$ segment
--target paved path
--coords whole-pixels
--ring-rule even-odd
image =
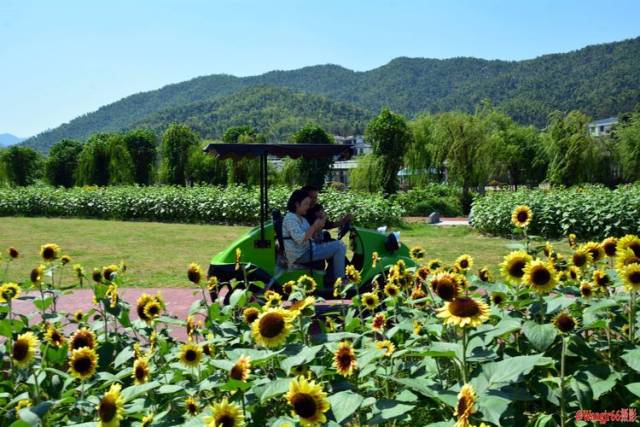
[[[439,226],[457,226],[464,225],[469,226],[468,217],[441,217],[439,223],[433,224]],[[428,217],[405,217],[402,219],[409,223],[427,223]]]

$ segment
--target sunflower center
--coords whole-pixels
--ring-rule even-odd
[[[292,402],[295,411],[300,417],[305,418],[310,418],[315,414],[317,406],[315,401],[311,395],[303,393],[300,393],[293,397]]]
[[[15,343],[12,350],[13,358],[18,361],[21,361],[26,359],[28,355],[29,349],[29,345],[28,343],[21,340]]]
[[[251,311],[246,314],[246,319],[248,323],[252,323],[256,320],[258,316],[258,312],[256,311]]]
[[[261,335],[267,338],[273,338],[277,336],[284,330],[285,326],[285,321],[281,314],[274,313],[266,313],[262,318],[259,323],[259,330]]]
[[[574,254],[573,259],[573,263],[578,267],[580,267],[586,264],[586,259],[587,261],[586,255],[582,254]]]
[[[375,305],[375,301],[373,297],[367,297],[365,300],[365,304],[368,306],[372,306]]]
[[[191,402],[187,404],[187,409],[190,414],[194,414],[197,412],[197,408],[195,404]]]
[[[633,271],[628,277],[628,279],[631,283],[636,284],[640,284],[640,271]]]
[[[338,355],[338,364],[341,368],[342,369],[346,369],[351,365],[352,361],[352,356],[346,351],[344,351]]]
[[[156,304],[152,304],[147,310],[150,315],[154,316],[158,314],[159,312],[158,306]]]
[[[514,262],[509,266],[509,274],[514,277],[521,278],[524,274],[524,268],[526,265],[525,261],[521,260],[518,260]]]
[[[45,259],[49,259],[53,258],[55,253],[53,249],[53,248],[48,247],[43,250],[43,256]]]
[[[395,286],[392,286],[388,287],[387,291],[390,296],[394,296],[397,295],[397,288]]]
[[[629,245],[629,247],[634,253],[636,257],[640,257],[640,243],[633,243]]]
[[[574,329],[575,325],[575,321],[569,316],[564,315],[564,316],[559,317],[557,321],[557,327],[563,332],[568,332]]]
[[[92,362],[90,358],[85,356],[86,357],[81,357],[74,360],[73,365],[74,370],[79,373],[84,374],[90,372],[92,366]]]
[[[185,353],[185,358],[187,361],[192,362],[196,360],[197,356],[196,351],[195,351],[192,349],[188,349]]]
[[[215,424],[216,426],[225,427],[234,427],[235,423],[235,422],[234,418],[230,415],[228,414],[224,414],[219,417],[216,418],[216,422]]]
[[[532,283],[535,285],[539,286],[547,284],[550,280],[551,278],[551,274],[548,269],[544,268],[545,267],[541,267],[534,270],[531,277],[532,277]]]
[[[480,308],[476,302],[471,298],[464,297],[453,300],[449,305],[449,311],[454,315],[458,317],[472,317],[480,313]]]
[[[494,303],[498,305],[502,303],[503,301],[503,297],[500,295],[495,295],[493,298]]]
[[[447,282],[441,282],[437,287],[436,291],[439,297],[446,301],[450,301],[456,296],[457,292],[457,287],[455,284]]]
[[[240,381],[243,380],[243,375],[244,371],[242,367],[237,364],[232,367],[232,368],[230,372],[230,376],[232,379]]]
[[[591,296],[592,292],[591,288],[589,287],[583,287],[585,288],[581,288],[581,292],[583,296],[587,296],[585,297]]]
[[[457,412],[458,416],[465,414],[469,406],[469,403],[467,399],[463,396],[458,400],[457,407]]]
[[[464,259],[460,261],[460,266],[464,269],[466,269],[468,266],[469,265],[467,260],[465,259]]]
[[[105,396],[100,403],[98,411],[100,418],[103,422],[107,423],[113,420],[117,413],[117,408],[115,400],[112,396]]]
[[[608,243],[602,246],[607,256],[614,256],[616,252],[616,245],[612,243]]]
[[[136,379],[141,382],[142,381],[144,381],[146,377],[146,370],[144,366],[140,365],[138,365],[137,367],[136,365],[135,375]]]
[[[517,220],[522,223],[527,221],[528,217],[528,213],[525,211],[521,211],[517,213]]]
[[[72,346],[72,349],[78,349],[83,347],[87,347],[92,348],[93,346],[93,342],[85,336],[81,335],[79,335],[74,338]]]

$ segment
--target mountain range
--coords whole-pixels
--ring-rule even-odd
[[[27,138],[21,138],[9,133],[0,133],[0,147],[5,147],[19,143],[25,140]]]
[[[63,138],[85,139],[93,133],[119,131],[140,127],[149,127],[160,132],[172,122],[182,122],[191,126],[205,138],[219,138],[228,126],[240,124],[251,124],[274,141],[285,139],[298,127],[307,122],[314,121],[335,133],[343,134],[362,131],[367,121],[385,106],[410,118],[424,112],[434,113],[452,110],[473,111],[480,101],[488,99],[511,115],[520,123],[544,127],[550,111],[580,109],[594,118],[608,117],[633,109],[640,100],[640,37],[623,41],[589,46],[572,52],[544,55],[534,59],[518,61],[489,60],[465,57],[445,59],[397,58],[382,66],[368,71],[356,72],[337,65],[317,65],[289,71],[272,71],[258,76],[242,77],[216,74],[169,85],[156,90],[132,95],[28,139],[22,143],[43,152]]]

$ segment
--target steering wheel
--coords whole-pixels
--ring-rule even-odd
[[[350,230],[351,226],[349,222],[345,222],[340,228],[337,235],[337,239],[340,240],[346,235],[349,230]]]

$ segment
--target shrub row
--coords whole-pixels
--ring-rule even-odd
[[[0,188],[0,216],[33,216],[70,217],[168,222],[232,224],[256,224],[260,214],[259,189],[239,186],[222,187],[212,186],[179,187],[165,186],[140,187],[136,186],[80,187],[66,189],[41,186],[18,188]],[[385,224],[396,224],[401,221],[402,211],[397,202],[386,200],[380,195],[340,192],[329,189],[321,195],[321,201],[330,217],[334,219],[349,211],[354,215],[356,224],[369,227]],[[284,212],[291,189],[284,187],[275,187],[268,191],[270,208],[279,208]]]
[[[529,234],[550,238],[560,237],[573,233],[584,238],[602,239],[608,236],[616,236],[640,232],[640,184],[621,186],[613,190],[600,186],[573,187],[568,189],[503,191],[495,191],[475,199],[472,208],[470,220],[471,225],[481,231],[505,237],[512,235],[513,227],[510,220],[512,211],[517,205],[524,204],[530,206],[534,213],[533,220],[528,229]]]
[[[395,196],[398,203],[404,210],[406,216],[428,216],[433,212],[437,212],[446,217],[462,216],[461,193],[459,188],[444,184],[435,183],[431,183],[423,187],[416,188],[401,192]]]

